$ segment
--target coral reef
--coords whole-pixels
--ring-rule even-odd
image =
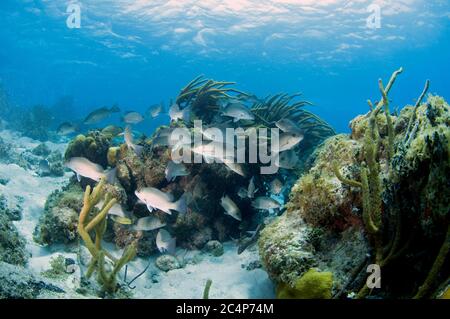
[[[263,230],[259,242],[260,252],[263,263],[270,275],[281,287],[293,289],[299,279],[312,267],[333,273],[333,297],[341,298],[353,293],[361,299],[370,294],[382,297],[410,297],[422,298],[436,295],[437,284],[449,277],[447,262],[449,235],[449,173],[450,112],[448,104],[440,97],[430,95],[426,102],[422,102],[428,88],[428,81],[415,106],[406,106],[397,117],[390,114],[388,94],[401,70],[395,71],[386,87],[379,80],[379,87],[382,97],[375,107],[369,100],[370,112],[354,119],[350,124],[352,131],[349,136],[341,135],[330,137],[312,156],[313,166],[299,180],[293,188],[286,212]],[[367,264],[377,264],[382,268],[383,284],[381,289],[369,289],[365,283]]]
[[[22,216],[22,211],[21,202],[23,198],[19,196],[15,196],[13,201],[9,200],[7,200],[3,194],[0,194],[0,215],[4,215],[12,221],[17,221],[21,220]]]
[[[56,294],[64,293],[64,290],[41,278],[30,271],[22,267],[19,267],[0,261],[0,299],[33,299],[45,294]]]
[[[66,244],[74,242],[77,237],[78,213],[82,207],[83,191],[78,184],[69,184],[62,189],[54,192],[48,197],[45,206],[44,211],[34,232],[34,240],[39,243],[48,245],[62,243]]]
[[[172,270],[181,268],[181,265],[177,258],[173,256],[169,255],[162,255],[157,258],[155,262],[156,266],[161,270],[165,272]]]
[[[3,209],[0,209],[0,260],[7,263],[17,265],[25,265],[29,256],[25,248],[26,241],[18,232],[16,228]]]
[[[108,158],[107,156],[109,147],[111,146],[111,136],[102,134],[100,131],[92,131],[85,135],[81,134],[75,137],[69,144],[66,150],[64,157],[67,160],[73,157],[84,157],[91,161],[100,165],[106,168],[108,164]]]

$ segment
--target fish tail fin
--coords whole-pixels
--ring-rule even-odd
[[[181,197],[175,204],[175,210],[179,212],[180,213],[185,214],[187,210],[187,195],[185,192]]]
[[[111,184],[114,184],[116,180],[116,167],[105,172],[105,177],[107,182]]]

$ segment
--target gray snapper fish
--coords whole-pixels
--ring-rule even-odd
[[[244,199],[248,197],[248,190],[246,188],[242,187],[240,187],[237,193],[238,196],[242,199]]]
[[[107,118],[111,116],[113,113],[117,113],[121,111],[120,110],[118,106],[114,105],[113,107],[109,108],[103,107],[95,110],[88,114],[88,115],[83,122],[83,123],[88,125],[91,124],[95,124],[102,121]]]
[[[189,175],[189,173],[186,167],[181,163],[176,163],[173,161],[169,161],[165,170],[165,176],[167,181],[170,182],[176,179],[176,177],[181,176],[185,176]]]
[[[244,165],[239,163],[235,163],[230,160],[226,160],[222,162],[232,171],[237,174],[241,176],[246,177],[246,173],[244,167]]]
[[[163,111],[164,107],[162,102],[159,104],[155,104],[150,106],[147,111],[149,115],[153,118],[155,118],[159,116]]]
[[[142,217],[144,218],[139,218],[133,226],[133,230],[140,231],[150,231],[158,229],[163,227],[166,226],[166,223],[161,222],[159,218],[155,216],[151,215],[153,216]]]
[[[190,120],[190,109],[191,108],[187,107],[181,110],[179,105],[175,103],[175,104],[172,105],[169,110],[169,115],[172,121],[182,120],[184,122],[189,122]]]
[[[224,110],[222,111],[222,115],[233,118],[233,122],[236,122],[240,120],[254,120],[254,116],[248,108],[243,105],[239,103],[231,103],[233,104],[228,104]]]
[[[299,133],[283,133],[279,135],[279,150],[277,151],[281,152],[292,149],[294,147],[302,141],[304,137],[304,135]]]
[[[274,179],[274,180],[270,182],[269,187],[270,192],[275,195],[276,195],[280,194],[283,188],[283,185],[281,181],[277,178]]]
[[[251,236],[249,237],[244,238],[246,239],[241,240],[238,246],[237,254],[239,255],[245,251],[248,248],[253,245],[258,241],[261,230],[264,228],[263,224],[259,224],[255,230],[253,231],[251,231],[247,232],[251,234]]]
[[[226,214],[230,216],[239,221],[241,221],[242,220],[241,213],[238,207],[237,206],[231,199],[228,195],[226,195],[221,198],[220,206],[221,205],[224,209]]]
[[[112,206],[108,212],[108,214],[113,221],[117,223],[125,225],[129,225],[132,224],[132,219],[131,221],[130,215],[133,215],[129,212],[125,211],[120,203],[117,203]],[[101,200],[95,207],[101,210],[104,205],[105,205],[105,201]]]
[[[276,209],[281,207],[280,203],[273,199],[269,197],[265,196],[259,196],[261,197],[257,197],[253,202],[252,200],[252,207],[259,210],[263,210]]]
[[[121,127],[114,125],[109,125],[104,128],[103,128],[101,132],[106,135],[111,135],[109,136],[115,137],[123,133],[124,129]]]
[[[57,130],[57,134],[60,135],[69,135],[77,132],[78,130],[78,126],[69,122],[65,122],[58,126]]]
[[[133,111],[128,111],[130,112],[125,113],[123,117],[122,116],[122,121],[127,124],[137,124],[143,121],[144,119],[144,118],[140,113]]]
[[[104,170],[102,166],[94,163],[83,157],[73,157],[68,160],[65,164],[65,166],[72,170],[76,173],[78,181],[80,181],[80,176],[88,178],[98,182],[101,178],[105,178],[109,183],[113,183],[115,179],[116,172],[116,168],[109,170]]]
[[[254,181],[254,177],[252,177],[249,182],[247,194],[248,198],[254,198],[254,195],[257,190]]]
[[[147,187],[140,190],[135,190],[135,195],[144,203],[145,203],[149,211],[151,212],[155,209],[160,210],[170,215],[172,212],[170,211],[176,211],[180,213],[186,213],[187,207],[186,201],[184,193],[178,201],[174,202],[173,196],[171,194],[165,193],[155,188],[151,187]]]
[[[124,134],[124,139],[126,144],[128,148],[133,150],[137,156],[140,156],[142,154],[144,147],[140,145],[134,144],[131,130],[129,126],[128,125],[125,129]]]
[[[45,176],[50,174],[51,168],[50,170],[50,165],[47,159],[43,159],[39,161],[39,170],[38,174],[41,176]]]
[[[158,249],[161,253],[167,253],[173,255],[175,254],[176,244],[176,238],[172,237],[172,236],[168,231],[164,229],[160,229],[156,237],[156,245]]]
[[[284,132],[287,133],[293,133],[302,134],[302,131],[298,125],[291,120],[287,118],[283,118],[275,123],[276,126]]]
[[[277,154],[277,156],[275,164],[280,168],[289,169],[294,169],[299,159],[295,151],[293,150],[288,150]]]

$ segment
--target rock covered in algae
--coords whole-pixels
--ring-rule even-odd
[[[366,115],[359,116],[351,122],[352,133],[348,136],[342,135],[331,137],[313,154],[314,162],[312,168],[301,177],[292,190],[286,213],[276,219],[263,230],[259,242],[259,249],[262,261],[271,278],[284,287],[293,288],[298,280],[312,267],[333,273],[333,294],[359,292],[358,282],[365,282],[364,274],[366,259],[374,255],[373,243],[363,221],[362,193],[360,188],[351,186],[337,178],[334,167],[335,162],[340,174],[344,179],[359,181],[361,177],[361,168],[366,166],[364,150],[369,132],[369,121]],[[389,143],[386,116],[381,111],[376,118],[380,140],[376,160],[379,168],[377,177],[381,184],[380,196],[382,200],[380,210],[385,252],[384,267],[401,267],[402,271],[386,271],[382,296],[411,297],[422,283],[436,258],[448,228],[450,200],[447,195],[450,191],[448,180],[450,173],[450,153],[449,106],[442,98],[430,96],[427,102],[420,105],[415,111],[413,107],[405,107],[397,117],[392,116],[394,131],[393,156],[388,158]],[[438,272],[441,279],[448,278],[448,269]],[[425,256],[422,251],[430,251]],[[414,230],[409,232],[403,229]]]
[[[156,266],[161,270],[167,272],[171,270],[177,269],[181,268],[181,265],[177,258],[173,256],[169,255],[162,255],[157,258],[155,262]]]
[[[216,240],[212,240],[207,242],[204,248],[205,251],[216,257],[219,257],[223,255],[224,253],[224,248],[221,242],[220,242]]]
[[[0,211],[0,260],[7,263],[17,265],[25,265],[29,256],[29,254],[26,250],[25,246],[26,242],[24,238],[19,234],[15,226],[5,213],[2,211]]]
[[[342,230],[349,226],[359,223],[358,208],[361,204],[360,198],[358,193],[348,187],[343,186],[336,176],[333,170],[332,164],[335,159],[339,159],[340,165],[346,168],[344,175],[355,175],[358,171],[357,163],[361,147],[356,141],[350,139],[345,135],[341,134],[329,138],[315,154],[315,161],[313,167],[299,179],[292,189],[289,203],[287,204],[288,211],[296,211],[309,224],[313,226],[325,226]]]
[[[109,148],[111,144],[111,136],[102,134],[100,131],[92,131],[85,135],[80,134],[74,138],[69,144],[67,148],[64,156],[66,160],[67,160],[73,157],[84,157],[92,162],[100,165],[106,168],[108,164],[107,154]]]
[[[38,297],[45,293],[64,293],[64,290],[54,285],[46,280],[31,272],[30,270],[0,261],[0,299],[33,299]]]
[[[78,215],[82,207],[83,199],[83,191],[78,184],[70,184],[62,189],[54,192],[48,197],[45,206],[44,211],[34,232],[34,240],[41,244],[72,243],[77,237],[77,231]]]

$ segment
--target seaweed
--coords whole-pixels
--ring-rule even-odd
[[[303,108],[304,106],[313,105],[310,101],[294,101],[297,97],[301,96],[301,93],[290,95],[286,93],[280,93],[272,96],[268,96],[264,99],[260,101],[256,101],[251,108],[252,113],[256,116],[258,123],[266,127],[273,127],[277,121],[287,118],[298,124],[299,127],[308,135],[312,138],[325,139],[325,138],[336,134],[333,128],[327,123],[311,112]]]
[[[229,93],[237,93],[246,94],[236,89],[228,87],[236,83],[234,82],[217,81],[210,79],[205,79],[203,75],[200,75],[187,84],[181,91],[176,99],[176,103],[183,109],[189,107],[195,116],[208,121],[211,120],[212,113],[219,111],[220,109],[219,101],[223,99],[232,99],[232,95]]]
[[[416,140],[423,141],[424,145],[410,142],[416,138],[416,132],[419,126],[419,120],[416,120],[418,110],[429,86],[429,80],[412,110],[404,135],[399,143],[395,144],[395,136],[394,127],[389,108],[388,92],[398,75],[402,72],[401,68],[393,73],[388,84],[385,89],[381,80],[379,80],[379,88],[383,98],[375,107],[368,101],[371,111],[367,114],[369,128],[364,134],[363,151],[360,166],[360,181],[345,178],[340,172],[337,162],[332,163],[335,175],[343,184],[360,189],[362,194],[363,209],[362,217],[366,231],[369,235],[375,252],[374,262],[381,267],[385,267],[393,261],[401,257],[405,258],[407,252],[411,252],[410,245],[422,235],[415,232],[416,225],[421,223],[420,216],[410,216],[406,218],[402,215],[402,210],[401,206],[407,199],[399,184],[404,179],[409,178],[408,174],[413,168],[411,161],[417,155],[430,153],[430,157],[435,156],[439,160],[435,163],[445,163],[445,146],[441,146],[442,141],[437,133],[433,132],[433,138],[419,136]],[[442,268],[449,250],[450,240],[450,228],[448,228],[444,237],[444,241],[435,259],[427,276],[415,295],[415,298],[422,298],[430,294],[431,288],[435,283]],[[383,109],[386,120],[387,136],[383,139],[380,134],[376,119],[377,113]],[[382,145],[385,153],[387,173],[382,184],[382,173],[380,169],[380,160],[382,156]],[[365,284],[359,291],[356,297],[363,298],[369,293],[369,289]],[[419,193],[431,191],[419,181],[424,178],[420,178],[416,185],[419,187]],[[410,236],[405,240],[402,229],[413,226]],[[441,165],[429,166],[430,174],[435,170],[440,171]],[[444,225],[448,226],[448,220],[443,216]],[[386,203],[391,202],[391,206],[383,205],[383,198]],[[414,153],[412,158],[406,158],[409,153]],[[419,145],[421,151],[413,150]],[[388,213],[391,218],[387,218],[384,214]],[[406,189],[413,188],[409,184]],[[427,171],[423,170],[424,177]],[[426,178],[429,184],[431,179]]]

